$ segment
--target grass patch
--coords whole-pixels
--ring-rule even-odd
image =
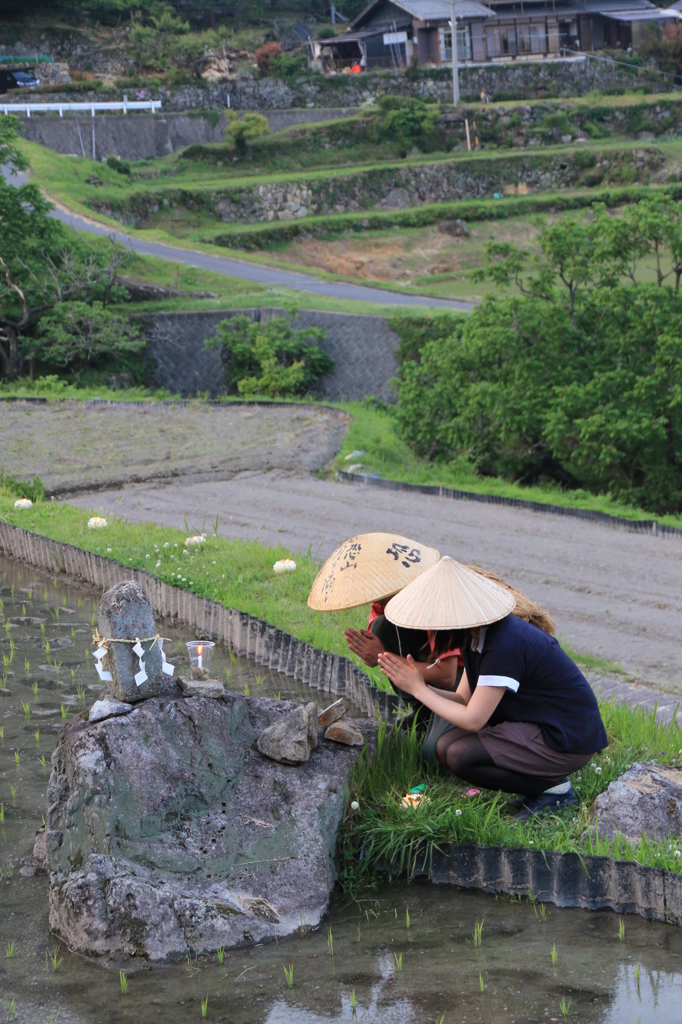
[[[682,873],[679,837],[631,844],[622,839],[608,840],[590,836],[589,831],[595,799],[635,761],[651,761],[674,766],[681,756],[682,732],[675,723],[661,724],[652,712],[610,702],[599,704],[610,746],[572,777],[579,805],[526,822],[517,822],[505,808],[506,795],[484,791],[474,799],[463,796],[469,786],[420,758],[421,739],[414,730],[402,727],[391,732],[380,722],[376,753],[372,758],[364,752],[354,771],[349,790],[360,808],[346,819],[340,852],[342,866],[341,879],[347,885],[368,884],[379,868],[403,872],[427,865],[433,852],[450,844],[525,848],[611,857]],[[425,784],[429,801],[405,810],[400,798],[414,786]]]

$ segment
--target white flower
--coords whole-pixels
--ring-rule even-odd
[[[149,559],[151,555],[147,554],[145,556],[146,559]]]
[[[182,581],[184,582],[186,581],[186,577],[182,577]]]
[[[455,812],[456,816],[461,816],[462,814],[462,810],[457,808]]]
[[[161,566],[161,562],[159,561],[157,561],[155,565],[156,569],[157,568]]]
[[[30,499],[26,498],[19,498],[14,502],[14,507],[18,509],[27,509],[32,507],[33,503]]]
[[[189,551],[185,549],[182,552],[182,554],[187,556],[189,555]]]
[[[359,802],[355,800],[353,801],[352,801],[350,806],[353,811],[357,811],[359,808]]]
[[[201,535],[196,535],[186,538],[185,543],[186,548],[199,546],[205,543],[207,537],[203,534]]]
[[[674,853],[675,857],[678,858],[682,857],[682,851],[679,850],[675,850]]]
[[[216,560],[213,560],[212,564],[215,565],[217,564]]]
[[[602,769],[601,767],[596,767],[595,770],[597,774],[601,773]]]
[[[88,528],[93,529],[103,528],[107,526],[107,521],[105,518],[98,516],[94,516],[89,519],[87,524]]]
[[[112,552],[112,548],[108,547],[107,550],[108,553],[111,553]]]
[[[169,542],[165,542],[163,546],[164,548],[168,548],[170,546]]]
[[[294,571],[296,568],[296,563],[291,559],[288,558],[277,561],[273,566],[273,571],[277,574]]]
[[[534,845],[534,841],[531,839],[532,840],[528,840],[529,844],[530,845]]]

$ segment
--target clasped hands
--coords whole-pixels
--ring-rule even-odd
[[[368,666],[373,667],[379,666],[383,672],[397,688],[410,695],[416,695],[420,688],[426,685],[421,671],[410,654],[406,659],[385,651],[380,639],[370,630],[357,630],[348,628],[344,633],[350,650],[364,661]]]

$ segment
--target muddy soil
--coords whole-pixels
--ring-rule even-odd
[[[163,485],[138,485],[125,490],[78,497],[78,505],[117,512],[133,521],[156,521],[182,528],[185,515],[206,515],[209,522],[219,515],[222,536],[285,544],[294,552],[309,548],[322,559],[351,534],[375,530],[394,530],[437,547],[443,553],[497,570],[548,609],[556,620],[561,640],[575,651],[620,664],[635,679],[682,694],[682,645],[678,642],[682,620],[682,539],[633,534],[606,526],[522,510],[406,493],[392,493],[352,484],[318,479],[304,473],[258,471],[239,474],[229,480],[207,482],[200,491],[181,480]]]
[[[341,411],[316,407],[211,406],[199,403],[180,404],[64,401],[45,405],[29,403],[0,403],[0,436],[4,439],[0,453],[0,471],[22,479],[37,473],[49,493],[64,493],[75,488],[111,486],[133,481],[182,476],[229,475],[244,470],[279,468],[313,471],[325,465],[340,448],[350,419]]]

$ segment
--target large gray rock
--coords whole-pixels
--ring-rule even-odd
[[[317,746],[318,736],[318,714],[314,704],[310,703],[304,706],[300,705],[277,722],[267,727],[257,739],[257,749],[267,757],[286,765],[302,764],[308,761],[312,750]]]
[[[116,584],[103,594],[98,610],[98,628],[101,636],[105,638],[142,639],[154,636],[157,632],[150,601],[144,589],[134,581],[123,581]],[[140,671],[139,660],[130,643],[111,643],[102,663],[103,668],[112,674],[112,681],[106,684],[112,695],[123,702],[133,703],[164,692],[167,677],[162,673],[162,660],[158,645],[142,644],[146,651],[144,663],[148,679],[138,688],[134,676]]]
[[[290,768],[267,759],[254,748],[261,731],[295,710],[291,703],[227,693],[219,699],[172,697],[151,698],[127,715],[91,724],[77,718],[63,726],[55,752],[49,790],[45,849],[50,882],[49,926],[72,950],[86,954],[132,953],[153,959],[185,955],[188,950],[208,951],[288,935],[304,924],[315,926],[324,914],[335,877],[333,854],[350,770],[360,751],[321,741],[306,764]],[[375,725],[363,721],[360,727],[368,734]]]
[[[635,764],[595,800],[595,823],[601,837],[613,838],[616,833],[620,833],[632,841],[638,842],[643,834],[650,838],[662,838],[682,835],[682,771],[647,762]]]

